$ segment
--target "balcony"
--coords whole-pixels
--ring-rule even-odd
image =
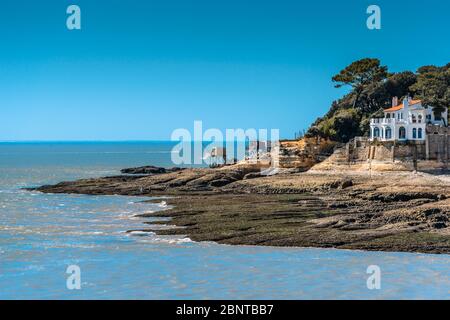
[[[370,119],[370,124],[373,125],[388,125],[392,124],[399,125],[403,125],[407,124],[407,121],[403,119],[389,118],[374,118]]]
[[[394,118],[372,118],[370,121],[371,124],[392,124],[396,122]]]

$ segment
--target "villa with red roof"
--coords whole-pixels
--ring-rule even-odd
[[[392,107],[384,110],[384,118],[373,118],[370,122],[370,140],[385,141],[405,141],[409,140],[416,141],[424,141],[426,133],[426,126],[430,125],[447,126],[447,108],[440,116],[434,114],[431,106],[424,107],[421,100],[413,100],[409,97],[404,99],[402,104],[398,104],[398,98],[394,96]]]

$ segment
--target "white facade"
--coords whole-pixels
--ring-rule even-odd
[[[370,140],[389,141],[397,140],[402,141],[410,140],[421,141],[425,140],[426,131],[425,129],[427,124],[442,125],[447,127],[447,107],[440,117],[435,117],[431,107],[425,108],[420,100],[411,100],[411,98],[405,98],[402,104],[398,105],[397,98],[393,98],[393,107],[384,110],[384,118],[374,118],[370,120]]]

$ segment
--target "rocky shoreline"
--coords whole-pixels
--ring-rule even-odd
[[[150,196],[171,196],[166,201],[171,205],[170,209],[144,215],[154,217],[171,217],[170,221],[147,223],[152,224],[168,224],[183,228],[153,230],[150,225],[141,229],[159,234],[183,234],[195,241],[214,241],[222,244],[315,247],[328,247],[348,249],[434,253],[450,254],[450,177],[446,175],[435,175],[406,172],[386,172],[382,173],[317,171],[299,172],[293,169],[283,170],[274,176],[261,176],[259,167],[254,165],[235,165],[214,169],[160,169],[150,166],[123,170],[124,175],[74,181],[39,187],[34,189],[46,193],[74,193],[78,194]]]

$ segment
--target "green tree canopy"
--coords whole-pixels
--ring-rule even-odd
[[[417,82],[417,75],[410,71],[405,71],[403,72],[395,73],[390,75],[387,80],[385,84],[386,90],[389,97],[399,97],[399,98],[411,95],[412,91],[410,89],[411,86]]]
[[[430,66],[425,66],[418,69],[417,82],[411,86],[411,90],[415,93],[415,97],[421,99],[424,105],[433,106],[433,111],[436,115],[441,114],[444,110],[450,106],[450,64],[442,67]]]
[[[352,63],[342,70],[337,75],[333,76],[332,81],[336,83],[334,87],[339,88],[345,85],[351,86],[353,91],[355,94],[353,108],[357,105],[359,97],[363,91],[368,85],[372,85],[385,79],[388,74],[386,66],[381,66],[379,59],[365,58]]]

